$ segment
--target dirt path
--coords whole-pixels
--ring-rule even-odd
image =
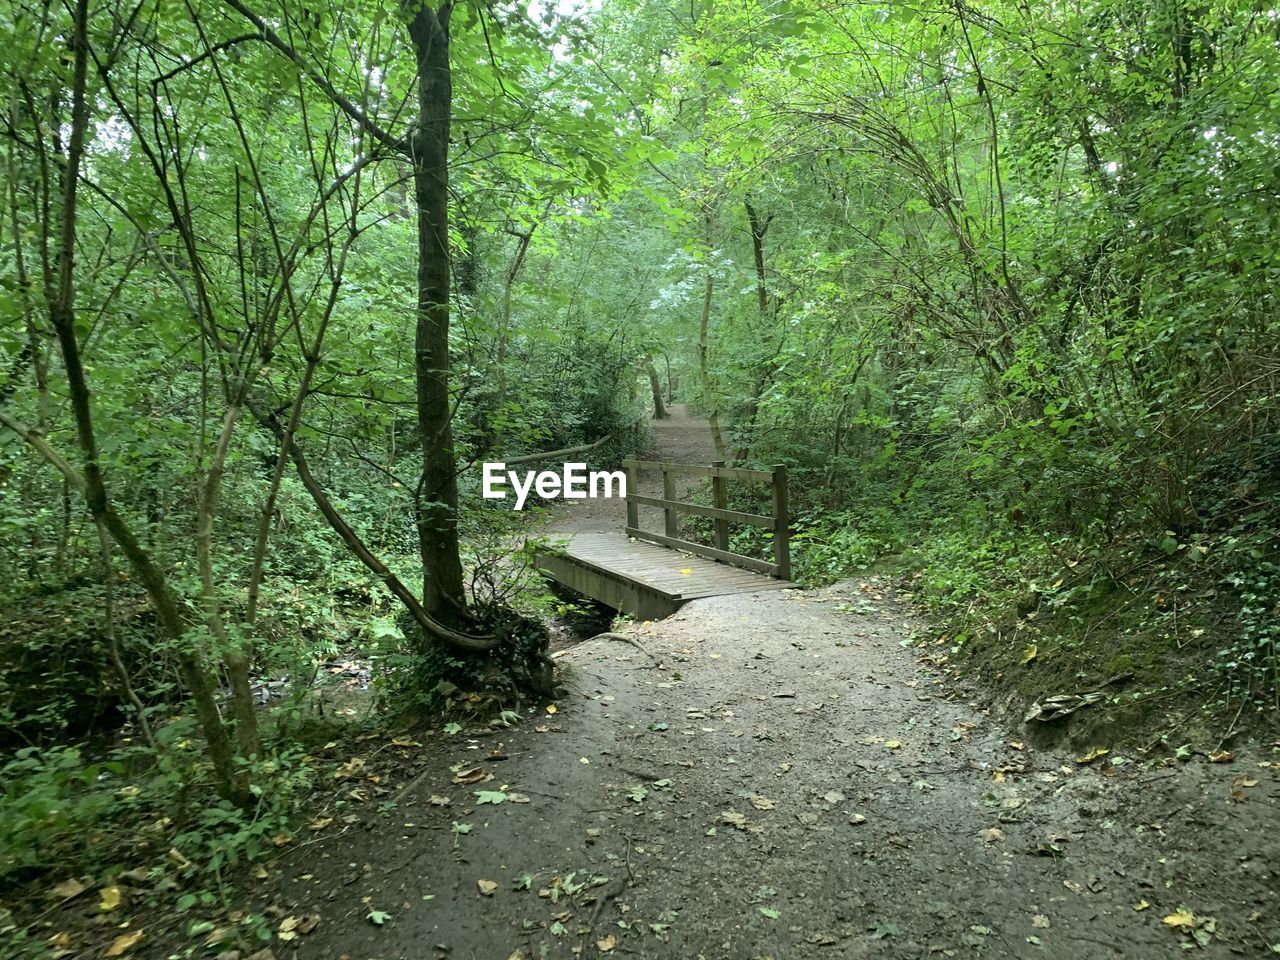
[[[686,404],[672,404],[667,407],[669,418],[650,421],[652,440],[651,448],[645,455],[651,459],[685,463],[711,463],[715,457],[713,443],[705,421],[689,415]],[[568,535],[585,532],[619,532],[624,528],[626,516],[625,501],[618,499],[587,499],[563,502],[548,524],[547,531],[553,535]],[[641,477],[641,492],[655,496],[661,496],[661,478],[653,473],[643,473]],[[641,508],[641,518],[650,523],[647,529],[654,529],[652,522],[661,517],[661,511],[651,508]]]
[[[584,642],[560,656],[568,694],[553,708],[530,708],[523,723],[477,736],[436,734],[390,750],[402,759],[375,783],[347,784],[366,796],[336,811],[343,833],[326,832],[285,858],[261,892],[274,917],[320,915],[314,933],[275,947],[277,958],[639,958],[1037,958],[1176,957],[1188,947],[1209,956],[1267,956],[1280,938],[1277,754],[1256,752],[1226,765],[1201,761],[1156,770],[1040,750],[969,704],[906,645],[917,629],[908,599],[874,578],[810,593],[788,591],[696,601],[669,620],[626,631],[641,648],[613,638]]]

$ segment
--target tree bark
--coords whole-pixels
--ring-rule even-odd
[[[434,10],[425,3],[412,14],[408,27],[416,55],[418,71],[418,125],[411,142],[418,234],[418,257],[415,359],[419,433],[423,454],[423,470],[416,516],[423,570],[423,606],[431,617],[446,624],[460,624],[466,610],[457,526],[458,497],[449,388],[450,265],[449,243],[448,158],[452,92],[448,33],[452,4],[447,0]]]
[[[664,403],[662,388],[657,370],[651,356],[645,356],[643,362],[650,383],[654,412],[654,420],[667,419],[667,414]]]
[[[719,422],[718,404],[712,387],[709,370],[709,324],[713,292],[713,278],[711,265],[707,264],[703,302],[699,326],[698,359],[703,401],[707,408],[707,416],[718,461],[725,461],[727,448]]]

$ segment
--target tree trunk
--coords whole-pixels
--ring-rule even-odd
[[[650,384],[654,411],[654,420],[660,420],[668,418],[664,403],[662,387],[657,370],[651,357],[646,356],[643,361]]]
[[[119,546],[150,597],[163,633],[177,648],[180,668],[207,743],[221,795],[232,801],[247,805],[249,795],[243,778],[236,771],[231,740],[219,714],[213,692],[198,655],[188,647],[181,605],[163,574],[110,503],[99,464],[91,400],[75,330],[74,256],[76,249],[76,219],[79,173],[90,116],[86,79],[88,58],[88,0],[77,0],[71,44],[74,56],[71,127],[64,176],[56,282],[49,306],[50,319],[63,358],[69,397],[83,460],[83,477],[77,476],[63,460],[59,469],[83,494],[95,522],[101,522]],[[28,433],[23,436],[56,465],[61,461],[49,455],[49,449],[38,436]]]
[[[713,290],[713,278],[711,266],[709,262],[706,269],[704,295],[699,329],[698,358],[703,403],[707,409],[707,415],[718,461],[726,461],[726,445],[719,423],[718,406],[710,379],[708,358],[709,348],[709,327]]]
[[[424,460],[416,507],[423,576],[423,606],[432,617],[445,623],[459,624],[466,610],[457,527],[458,491],[451,424],[452,414],[449,390],[450,263],[449,258],[448,158],[451,104],[451,78],[448,30],[452,4],[446,1],[436,10],[425,4],[414,12],[408,24],[418,66],[418,124],[411,143],[418,231],[418,258],[415,363],[419,430]]]

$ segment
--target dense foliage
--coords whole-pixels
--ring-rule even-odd
[[[517,519],[481,503],[477,462],[589,445],[601,464],[644,449],[650,393],[687,401],[710,418],[723,459],[790,467],[800,574],[817,583],[885,562],[910,575],[938,620],[939,656],[1030,694],[1084,691],[1120,677],[1129,721],[1272,722],[1280,705],[1277,383],[1280,17],[1255,2],[893,3],[654,4],[625,0],[588,9],[452,4],[82,1],[69,5],[0,4],[4,194],[0,231],[0,606],[0,745],[10,756],[0,797],[0,873],[44,869],[63,841],[105,816],[115,791],[142,778],[147,811],[186,803],[172,830],[237,839],[213,859],[256,853],[272,828],[260,784],[274,776],[273,811],[308,777],[290,710],[257,730],[262,677],[290,676],[300,713],[324,664],[354,649],[373,659],[390,710],[439,704],[484,662],[536,674],[544,597],[523,575]]]

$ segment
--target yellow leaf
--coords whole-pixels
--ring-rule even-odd
[[[678,571],[680,575],[688,576],[693,574],[692,568],[683,568]]]
[[[617,938],[613,933],[596,941],[596,946],[602,953],[613,951],[617,944]]]
[[[144,931],[140,929],[129,933],[123,934],[117,937],[106,951],[105,956],[109,958],[121,957],[141,941],[145,935]]]
[[[546,712],[549,714],[555,714],[557,711],[557,707],[553,704],[546,706]]]
[[[492,896],[496,891],[498,884],[490,880],[481,879],[476,882],[480,893],[485,896]]]
[[[1020,662],[1025,665],[1035,660],[1038,654],[1038,649],[1036,644],[1032,642],[1026,649]]]
[[[65,932],[59,932],[48,938],[47,942],[50,947],[63,949],[71,947],[71,940],[69,935]]]
[[[1162,918],[1163,923],[1173,929],[1185,932],[1190,932],[1196,928],[1198,921],[1194,914],[1184,908],[1179,908],[1178,910]]]
[[[283,833],[281,833],[274,836],[272,840],[273,845],[277,847],[282,847],[292,842],[292,837]]]
[[[320,817],[318,816],[311,819],[308,825],[310,830],[315,831],[319,831],[324,829],[334,822],[332,817]]]
[[[122,898],[121,891],[119,886],[114,886],[105,887],[101,892],[101,899],[99,905],[99,909],[104,912],[110,911],[116,909],[120,905]]]
[[[1134,912],[1140,912],[1150,908],[1151,904],[1145,899],[1143,899],[1133,906]]]
[[[1089,764],[1109,754],[1109,749],[1105,748],[1099,747],[1076,759],[1077,764]]]
[[[901,741],[895,739],[893,740],[886,740],[884,745],[888,749],[895,750],[900,749],[902,745]]]
[[[1220,751],[1212,752],[1207,756],[1210,763],[1229,763],[1234,759],[1233,754],[1229,751],[1224,750]]]

